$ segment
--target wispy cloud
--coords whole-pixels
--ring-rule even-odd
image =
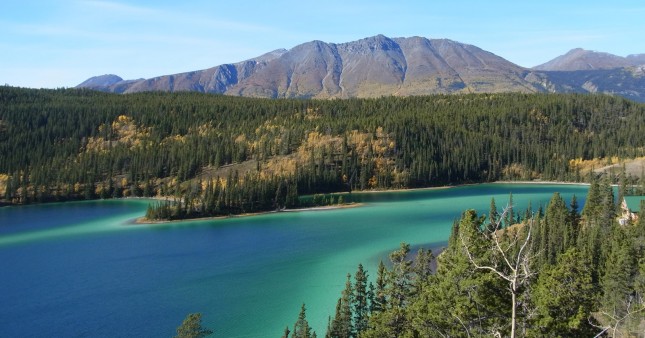
[[[141,22],[146,22],[160,24],[165,26],[179,29],[183,28],[187,30],[190,28],[193,34],[200,34],[200,32],[207,32],[208,29],[217,30],[230,30],[247,32],[264,33],[276,31],[274,27],[255,24],[248,22],[231,20],[213,13],[206,15],[201,11],[191,10],[184,7],[180,8],[169,8],[165,9],[142,6],[136,6],[113,1],[97,0],[79,0],[79,3],[86,9],[102,17],[109,17],[121,19],[135,19]]]
[[[611,37],[608,33],[576,31],[545,31],[538,34],[532,34],[532,37],[528,38],[525,37],[526,42],[530,44],[541,43],[582,43],[603,40]]]
[[[115,14],[121,16],[151,17],[155,17],[161,15],[165,15],[165,12],[151,7],[137,6],[111,1],[94,0],[79,0],[77,3],[82,6],[96,10],[97,10],[104,14]]]

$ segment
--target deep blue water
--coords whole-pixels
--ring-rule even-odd
[[[279,337],[286,325],[292,326],[303,302],[307,304],[309,321],[321,336],[345,282],[346,273],[354,273],[359,262],[363,263],[372,276],[379,261],[404,241],[416,246],[440,246],[447,240],[452,222],[468,207],[487,214],[491,196],[495,197],[499,210],[507,203],[509,192],[513,192],[516,212],[523,211],[530,199],[535,210],[541,202],[545,206],[554,191],[559,191],[568,201],[575,192],[582,208],[587,187],[567,185],[487,184],[439,190],[354,194],[353,198],[365,202],[364,207],[326,211],[288,212],[222,220],[192,221],[160,225],[132,225],[131,221],[145,212],[148,200],[128,200],[81,202],[0,208],[0,337],[171,337],[188,312],[202,312],[205,325],[213,329],[217,337]]]

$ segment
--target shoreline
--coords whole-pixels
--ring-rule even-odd
[[[294,209],[285,209],[278,211],[268,211],[249,213],[245,213],[236,215],[218,216],[214,216],[193,218],[173,220],[157,220],[153,221],[145,219],[145,217],[140,217],[133,220],[129,225],[144,225],[169,224],[183,222],[197,221],[220,220],[234,218],[239,218],[248,217],[271,214],[286,212],[324,211],[331,210],[354,208],[365,206],[365,203],[350,203],[348,204],[314,207]]]
[[[531,184],[576,185],[589,186],[589,183],[577,182],[555,181],[549,181],[534,180],[530,181],[499,181],[475,183],[467,183],[455,185],[447,185],[441,186],[405,189],[405,188],[374,190],[368,190],[348,192],[339,192],[329,193],[334,195],[357,194],[369,194],[376,193],[399,192],[413,191],[436,190],[450,189],[467,186],[471,186],[485,184]],[[175,197],[167,196],[137,197],[139,196],[129,196],[125,197],[89,200],[89,201],[106,200],[142,200],[146,199],[160,201],[172,201],[176,199]],[[43,204],[44,203],[15,204],[0,201],[0,208],[26,205]],[[81,202],[87,200],[71,200],[67,201],[45,202],[44,204],[54,203]],[[237,215],[232,215],[235,217],[259,214],[271,213],[276,211],[268,211],[264,212]],[[281,210],[290,212],[304,210],[313,210],[314,208],[296,209]],[[214,219],[232,217],[232,216],[215,216]],[[195,218],[198,219],[209,219],[207,218]],[[324,209],[314,209],[317,210],[326,210]],[[614,183],[612,186],[616,186]],[[185,221],[192,219],[186,219]]]
[[[360,207],[365,206],[365,203],[356,203],[352,202],[347,204],[302,208],[267,211],[250,213],[246,213],[235,215],[202,217],[174,220],[158,220],[154,221],[148,220],[143,217],[137,218],[130,223],[132,225],[144,225],[167,224],[182,222],[198,221],[219,220],[234,218],[249,217],[276,213],[285,212],[294,212],[321,211],[342,209]],[[535,180],[533,181],[499,181],[479,183],[470,183],[455,185],[451,185],[431,187],[403,189],[377,190],[370,190],[350,192],[339,192],[330,194],[368,194],[379,193],[398,192],[417,191],[440,190],[485,184],[524,184],[547,185],[573,185],[588,186],[590,183],[572,182],[544,181]],[[159,200],[171,200],[167,197],[147,197],[147,198]],[[127,197],[124,199],[145,199],[141,197]]]
[[[578,185],[587,186],[591,185],[589,183],[579,182],[568,182],[564,181],[560,182],[556,181],[495,181],[489,183],[496,184],[534,184],[555,185]]]
[[[473,186],[487,184],[528,184],[561,185],[578,185],[589,186],[589,183],[579,182],[555,181],[548,181],[535,180],[531,181],[498,181],[475,183],[467,183],[455,185],[448,185],[431,187],[415,188],[411,188],[407,189],[403,188],[394,189],[353,191],[352,194],[373,193],[402,192],[411,191],[440,190],[449,189],[468,186]],[[339,192],[337,193],[330,193],[333,194],[351,194],[347,192]]]

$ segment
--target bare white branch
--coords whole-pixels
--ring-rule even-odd
[[[459,231],[460,240],[470,262],[476,269],[491,271],[509,283],[509,290],[511,294],[512,311],[511,326],[511,337],[515,338],[516,332],[516,312],[518,304],[517,296],[521,285],[526,284],[536,274],[530,271],[530,264],[535,255],[532,254],[532,242],[531,237],[533,222],[532,218],[526,224],[527,230],[527,234],[515,257],[510,257],[511,251],[516,245],[520,239],[520,231],[515,232],[512,242],[508,245],[502,245],[498,235],[498,231],[505,216],[513,206],[508,205],[503,211],[498,220],[494,224],[491,235],[491,252],[496,253],[491,256],[491,265],[480,265],[470,251],[468,244],[464,238],[462,231]],[[505,269],[498,268],[498,264],[497,257],[501,257],[502,266],[505,264]]]
[[[510,282],[512,282],[510,278],[499,271],[494,267],[488,266],[480,266],[473,258],[469,250],[467,245],[464,240],[462,235],[460,232],[460,238],[465,250],[470,262],[474,265],[476,269],[482,269],[491,271],[495,273],[501,277],[502,278]]]
[[[466,327],[461,319],[457,315],[453,313],[453,315],[459,322],[464,328],[469,338],[471,336],[469,331],[467,327]]]

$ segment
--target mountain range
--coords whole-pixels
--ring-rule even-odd
[[[279,49],[242,62],[220,65],[206,69],[145,79],[125,80],[115,75],[103,75],[90,78],[76,87],[119,93],[130,93],[148,91],[192,91],[241,96],[279,98],[289,97],[304,98],[336,98],[421,95],[443,93],[548,92],[603,93],[618,95],[645,103],[645,53],[624,57],[577,48],[535,68],[524,68],[476,46],[445,39],[429,39],[421,37],[394,38],[378,35],[356,41],[338,44],[313,41],[296,46],[289,50]]]

